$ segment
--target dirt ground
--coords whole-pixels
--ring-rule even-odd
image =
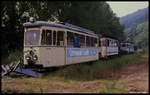
[[[113,76],[118,79],[118,85],[120,85],[124,83],[126,86],[126,91],[130,93],[139,92],[143,93],[148,92],[149,92],[149,87],[148,89],[149,85],[148,86],[149,82],[149,69],[148,62],[144,61],[141,61],[143,62],[129,64],[129,66],[127,67],[121,68],[121,70],[117,70],[112,73]]]
[[[106,78],[110,77],[110,76],[117,81],[115,85],[117,87],[124,85],[124,93],[142,93],[149,92],[148,87],[149,81],[148,62],[146,61],[140,61],[142,62],[134,63],[129,63],[128,62],[129,66],[121,68],[121,69],[106,71],[108,72],[100,72],[99,74],[102,78],[102,79],[90,81],[82,81],[68,80],[64,80],[58,77],[48,78],[44,79],[36,78],[28,77],[30,78],[22,78],[24,79],[6,77],[2,78],[2,92],[7,93],[28,93],[32,92],[41,93],[64,93],[100,93],[100,90],[105,88],[108,83],[108,85],[112,83],[112,81],[110,80],[106,80]]]

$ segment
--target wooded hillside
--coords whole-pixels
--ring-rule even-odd
[[[147,8],[141,9],[137,11],[132,13],[120,18],[120,23],[125,26],[125,30],[124,30],[126,41],[133,42],[134,44],[137,48],[138,49],[146,49],[147,51],[148,47],[148,23],[149,25],[148,16],[149,16],[148,13],[148,6]]]
[[[141,23],[146,22],[148,19],[148,7],[146,8],[137,10],[137,11],[127,15],[120,18],[120,21],[121,25],[124,25],[126,29],[132,27],[134,27]]]
[[[139,24],[135,27],[133,27],[129,28],[124,31],[127,39],[126,40],[134,43],[135,46],[137,46],[137,48],[144,49],[148,50],[148,43],[149,45],[148,40],[149,35],[148,34],[149,30],[148,27],[149,21],[146,21],[146,22]]]

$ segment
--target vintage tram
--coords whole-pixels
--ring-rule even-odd
[[[119,54],[119,40],[113,37],[107,36],[105,36],[99,35],[99,58],[104,58],[108,56],[117,55]]]
[[[25,29],[24,36],[24,64],[28,66],[35,66],[50,67],[54,67],[67,65],[72,64],[86,62],[98,60],[101,58],[105,58],[108,56],[117,55],[122,51],[128,52],[133,52],[134,50],[133,44],[129,43],[119,43],[119,40],[113,37],[96,34],[92,31],[81,27],[66,23],[56,23],[41,21],[36,21],[34,18],[31,22],[24,23],[24,31]]]
[[[134,52],[134,45],[131,43],[120,43],[119,40],[113,37],[96,34],[93,31],[83,28],[71,24],[65,23],[56,23],[41,21],[37,21],[33,18],[31,18],[29,22],[23,24],[24,28],[24,40],[23,61],[21,57],[20,62],[12,64],[8,66],[2,65],[2,69],[6,72],[2,72],[2,76],[7,74],[12,71],[13,71],[25,74],[32,76],[39,77],[42,75],[38,73],[31,70],[35,67],[36,71],[40,68],[55,67],[63,66],[72,64],[86,62],[99,60],[101,58],[105,58],[108,56],[117,55],[121,53],[129,53]]]
[[[130,42],[131,43],[127,42],[124,42],[120,43],[120,52],[123,53],[133,53],[134,51],[134,45]]]
[[[99,59],[98,54],[98,37],[94,32],[68,23],[64,24],[54,23],[42,21],[31,21],[33,22],[28,22],[24,24],[25,29],[24,36],[24,64],[30,66],[34,66],[51,67],[67,65],[71,64],[84,62],[97,60]]]

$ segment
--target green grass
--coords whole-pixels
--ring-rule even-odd
[[[90,80],[101,79],[100,75],[99,77],[99,72],[102,72],[107,71],[111,69],[116,69],[120,68],[124,66],[125,66],[129,65],[125,63],[138,62],[140,61],[142,57],[141,58],[141,54],[135,53],[133,54],[124,55],[117,57],[105,60],[100,60],[95,62],[91,62],[85,63],[77,64],[66,66],[60,69],[55,71],[55,72],[48,74],[45,76],[43,77],[48,77],[59,76],[63,77],[65,79],[70,79],[84,81]]]
[[[10,62],[15,61],[19,61],[19,60],[21,56],[21,52],[19,51],[14,51],[16,52],[11,52],[8,57],[8,59]]]
[[[111,69],[118,69],[125,66],[129,66],[127,65],[129,64],[133,62],[138,62],[144,59],[144,60],[148,60],[148,53],[143,54],[138,52],[137,52],[133,54],[124,55],[113,58],[110,58],[106,60],[100,60],[95,62],[91,62],[78,64],[66,66],[60,68],[54,72],[48,72],[50,73],[46,75],[41,78],[29,78],[26,76],[19,77],[15,78],[7,78],[8,82],[11,81],[12,81],[13,85],[15,83],[20,87],[18,88],[23,88],[19,93],[37,93],[38,90],[38,93],[45,93],[49,90],[47,89],[51,84],[55,83],[61,85],[71,84],[72,86],[75,85],[86,82],[86,83],[90,80],[97,80],[103,84],[105,85],[99,89],[98,88],[99,93],[123,93],[127,92],[124,90],[128,87],[126,87],[126,83],[119,83],[115,78],[111,77],[103,79],[99,76],[99,72],[102,72],[107,71]],[[18,93],[18,90],[17,89],[10,86],[8,86],[4,88],[7,89],[16,93]],[[127,62],[128,64],[126,64]]]
[[[117,82],[117,80],[112,80],[114,81],[108,81],[110,82],[106,81],[104,87],[100,89],[99,93],[114,93],[112,94],[116,93],[120,93],[120,94],[125,92],[125,89],[126,87],[123,83],[122,86],[116,86]]]
[[[35,92],[31,87],[27,89],[26,89],[20,93],[35,93]]]
[[[125,66],[129,65],[125,63],[137,62],[144,58],[148,58],[148,54],[146,55],[145,55],[140,52],[134,52],[136,53],[125,55],[120,56],[113,58],[105,59],[96,61],[94,62],[83,63],[66,66],[63,67],[59,69],[54,72],[46,74],[42,78],[57,76],[59,76],[63,78],[65,79],[63,80],[71,79],[75,80],[79,80],[83,81],[99,79],[101,78],[99,74],[101,72],[107,71],[111,69],[116,69],[120,68],[124,66]],[[8,57],[8,61],[10,62],[14,61],[18,61],[20,59],[21,53],[20,51],[17,51],[10,53]]]

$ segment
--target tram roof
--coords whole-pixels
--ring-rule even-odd
[[[119,39],[115,37],[106,35],[102,35],[102,38],[110,38],[116,40],[120,41],[119,40]]]
[[[63,28],[72,30],[81,32],[96,36],[99,36],[92,31],[81,27],[80,27],[70,24],[67,23],[63,25],[64,24],[59,24],[50,22],[40,21],[34,21],[36,22],[31,23],[33,22],[28,22],[23,24],[24,27],[28,27],[41,26],[49,26]]]

